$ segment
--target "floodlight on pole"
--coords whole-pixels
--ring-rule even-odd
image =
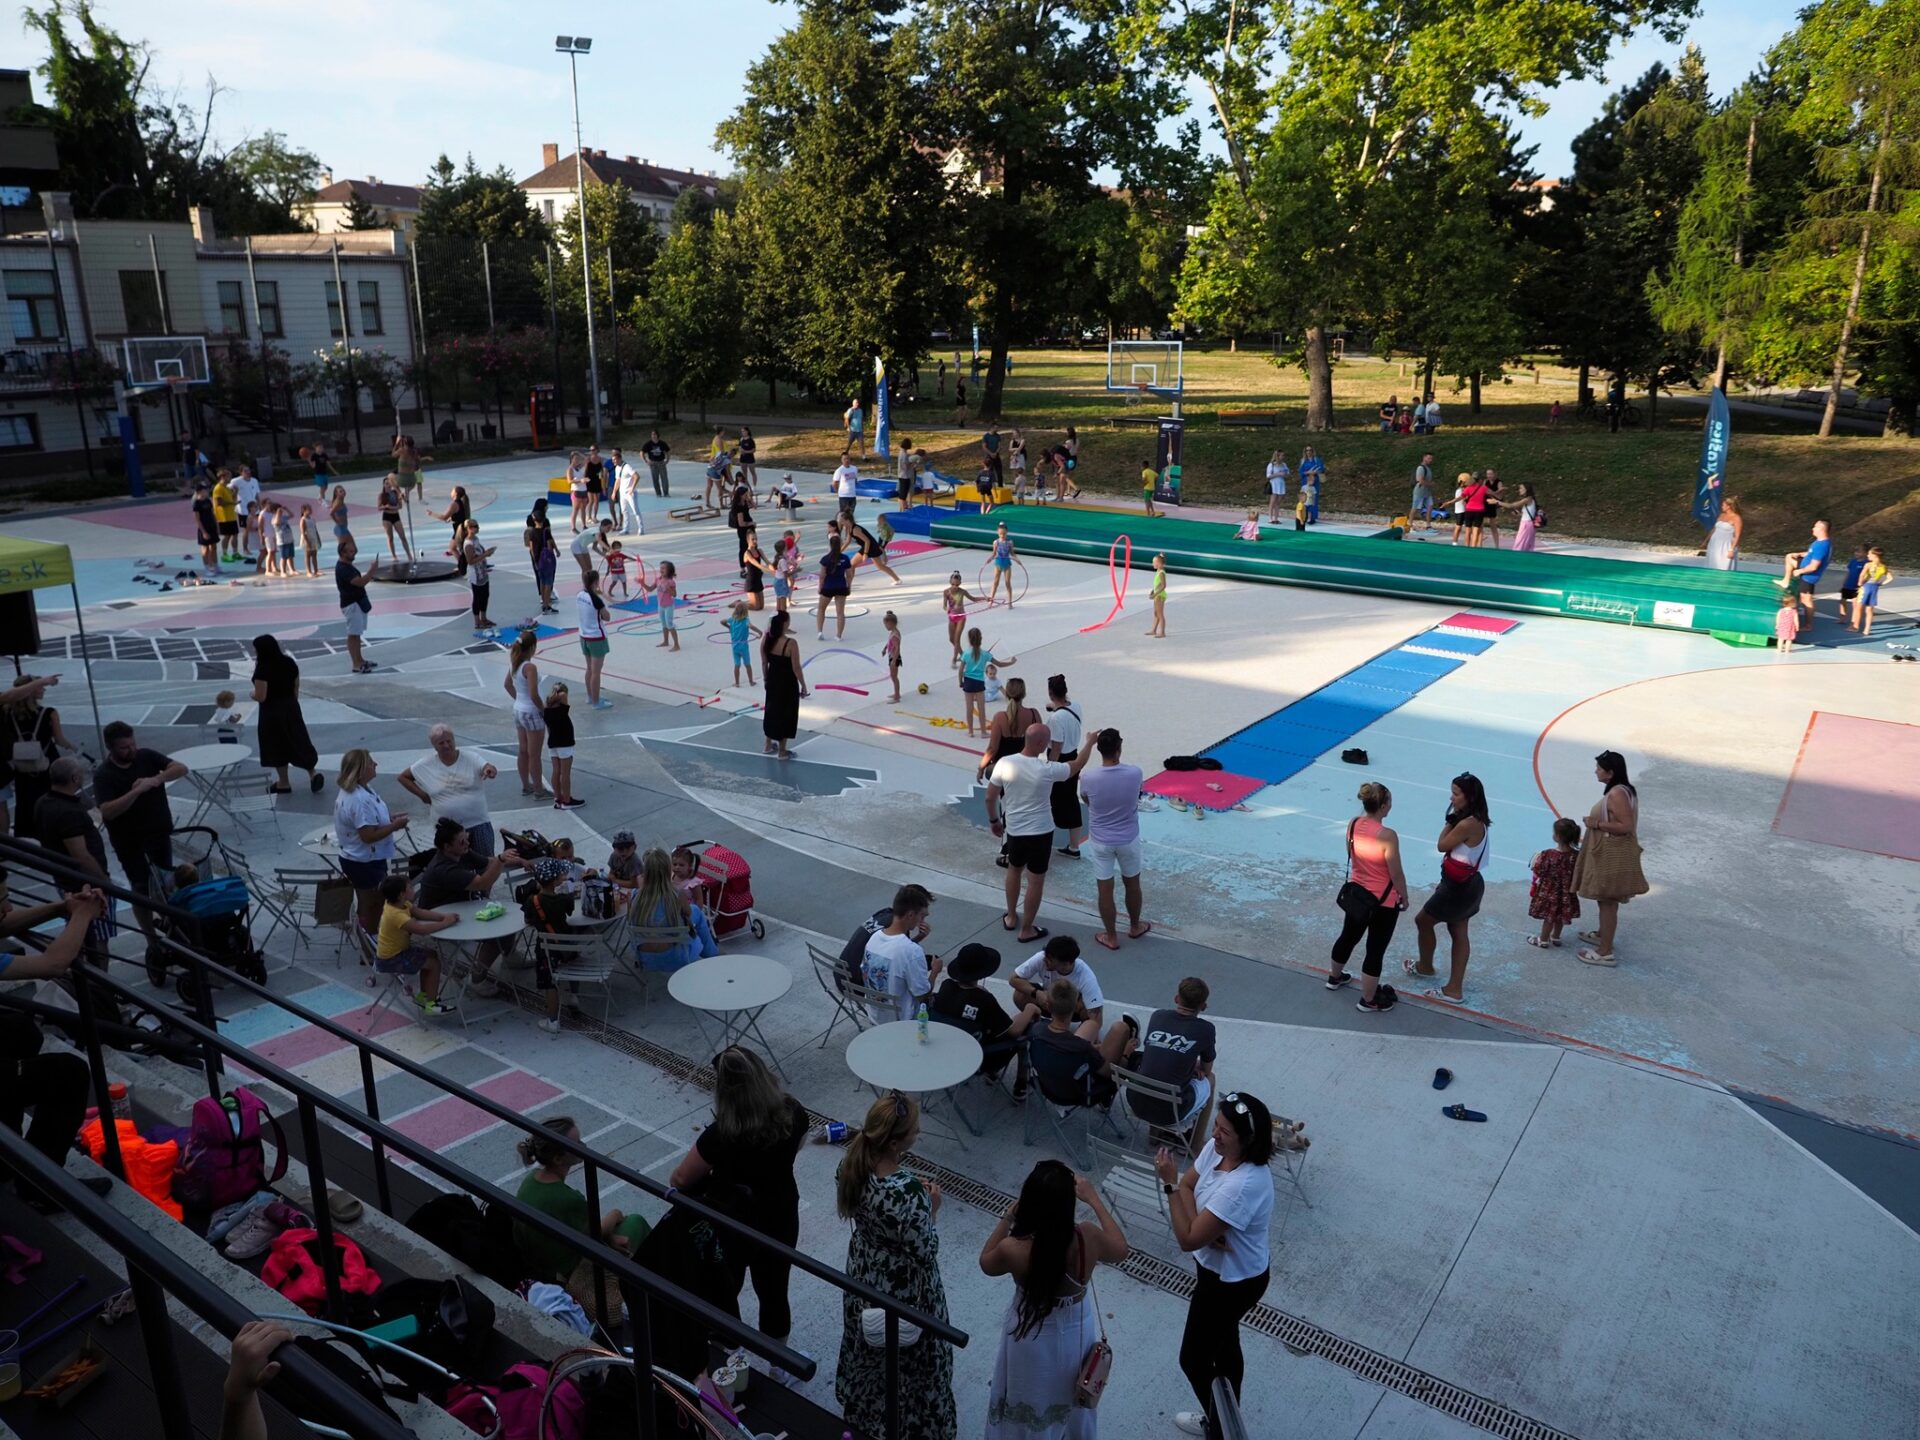
[[[583,301],[586,319],[590,374],[589,385],[592,408],[594,444],[604,444],[603,422],[597,361],[597,350],[591,294],[590,251],[584,180],[584,154],[578,98],[577,57],[590,52],[592,41],[590,37],[556,36],[556,52],[567,54],[570,66],[576,143],[576,187],[581,246]]]

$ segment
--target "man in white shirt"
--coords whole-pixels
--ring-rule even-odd
[[[1085,766],[1092,750],[1092,738],[1088,738],[1071,762],[1046,760],[1052,734],[1045,723],[1035,723],[1027,729],[1022,753],[1003,758],[993,766],[984,800],[993,836],[1006,838],[1005,911],[1002,924],[1011,930],[1018,916],[1018,939],[1024,943],[1041,939],[1049,932],[1034,923],[1043,895],[1055,828],[1051,791],[1056,782],[1074,780]],[[1031,875],[1023,911],[1020,898],[1022,875]]]
[[[601,675],[609,649],[605,626],[607,607],[597,592],[597,576],[589,571],[583,578],[581,590],[576,597],[578,634],[585,667],[585,689],[592,709],[611,709],[613,703],[600,697]],[[603,527],[611,523],[603,520]]]
[[[857,490],[858,470],[852,463],[850,454],[844,451],[840,458],[840,464],[833,474],[833,484],[840,512],[850,516],[854,514],[857,504]]]
[[[236,512],[243,556],[249,554],[253,528],[251,523],[255,515],[261,494],[260,484],[248,465],[242,463],[239,467],[239,472],[232,484],[236,505]]]
[[[872,990],[885,992],[889,999],[884,1005],[876,1001],[870,1008],[876,1023],[913,1019],[920,1004],[929,1002],[943,963],[939,957],[929,957],[913,936],[924,933],[932,897],[924,887],[910,883],[899,888],[894,897],[890,923],[867,941],[863,962],[864,983]]]
[[[1064,979],[1073,983],[1080,1002],[1080,1012],[1071,1018],[1077,1021],[1089,1019],[1099,1023],[1104,1017],[1104,996],[1094,971],[1081,956],[1079,943],[1070,935],[1049,937],[1044,947],[1014,969],[1009,979],[1017,1004],[1035,1004],[1045,1015],[1049,1007],[1048,990],[1054,980]]]
[[[454,819],[468,832],[470,853],[489,859],[495,854],[496,835],[485,794],[485,783],[497,777],[498,769],[475,751],[461,751],[451,727],[438,723],[429,730],[431,751],[400,772],[397,783],[434,810],[437,819]]]
[[[614,496],[615,500],[615,513],[619,519],[621,534],[644,534],[644,527],[637,501],[638,471],[630,462],[626,461],[621,450],[616,448],[612,453],[615,470]]]

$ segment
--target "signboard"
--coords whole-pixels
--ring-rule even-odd
[[[1183,418],[1162,416],[1158,422],[1155,459],[1156,479],[1153,498],[1157,504],[1181,505],[1180,490],[1181,485],[1184,424]]]
[[[1718,520],[1724,493],[1724,477],[1730,445],[1730,418],[1728,402],[1723,389],[1715,388],[1710,397],[1709,408],[1703,430],[1703,443],[1697,470],[1693,515],[1703,529],[1712,530]]]

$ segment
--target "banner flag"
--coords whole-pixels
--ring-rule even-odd
[[[1693,505],[1693,516],[1704,529],[1712,530],[1716,523],[1722,506],[1725,473],[1730,447],[1730,412],[1724,389],[1715,388],[1711,394],[1705,423]]]
[[[884,359],[876,354],[874,361],[876,392],[876,406],[875,452],[881,459],[890,458],[890,400]]]

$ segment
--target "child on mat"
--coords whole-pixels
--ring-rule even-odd
[[[569,691],[563,682],[555,681],[549,690],[543,709],[549,755],[551,759],[554,809],[569,809],[581,807],[586,802],[573,798],[570,787],[571,768],[575,752],[575,732],[570,710]]]
[[[750,621],[747,603],[743,600],[735,602],[727,619],[722,623],[729,633],[733,671],[732,685],[739,686],[741,670],[745,669],[747,686],[756,684],[752,666],[750,640],[764,633]]]
[[[1143,503],[1146,515],[1150,517],[1157,516],[1159,512],[1155,509],[1153,498],[1158,479],[1158,473],[1152,459],[1142,461],[1141,482]]]
[[[993,581],[989,597],[989,604],[995,603],[1001,583],[1004,577],[1008,594],[1007,604],[1010,609],[1014,602],[1014,588],[1012,582],[1012,573],[1014,561],[1014,544],[1009,535],[1005,523],[1000,523],[997,528],[991,556],[993,572]]]
[[[999,665],[989,664],[986,671],[986,689],[984,695],[985,705],[996,706],[1004,702],[1003,686],[999,676]]]
[[[1850,628],[1866,636],[1870,635],[1873,613],[1878,603],[1881,590],[1893,577],[1885,562],[1882,549],[1876,545],[1867,550],[1868,563],[1862,571],[1860,591],[1855,603]]]
[[[319,578],[319,567],[320,536],[311,503],[302,503],[299,525],[308,578]]]
[[[1246,513],[1246,518],[1236,532],[1236,539],[1246,541],[1258,541],[1260,537],[1260,517],[1257,509],[1249,509]]]
[[[1542,921],[1539,933],[1528,937],[1528,943],[1537,948],[1559,948],[1564,925],[1580,916],[1579,901],[1573,890],[1573,875],[1582,828],[1571,819],[1558,818],[1551,829],[1555,848],[1540,851],[1533,857],[1530,867],[1534,878],[1530,890],[1529,917]]]
[[[960,685],[963,695],[968,736],[974,738],[976,722],[982,737],[989,732],[986,709],[990,678],[997,691],[997,671],[999,666],[1015,663],[1018,656],[1000,657],[983,648],[981,630],[974,626],[967,633],[969,647],[961,656]]]
[[[942,599],[952,651],[951,665],[958,667],[961,657],[961,639],[966,617],[966,607],[977,600],[963,587],[961,573],[955,571],[950,574],[949,586],[943,591]]]
[[[1838,609],[1839,618],[1843,621],[1848,621],[1850,608],[1858,595],[1862,573],[1868,564],[1868,553],[1865,545],[1856,545],[1847,563],[1839,596]]]
[[[607,578],[607,592],[610,596],[617,587],[621,595],[629,595],[627,572],[628,556],[624,553],[621,541],[612,541],[604,560],[605,570]]]
[[[902,664],[901,638],[896,614],[890,610],[883,615],[883,625],[887,634],[883,647],[883,654],[892,686],[891,702],[897,704],[901,702],[900,683],[900,672]]]
[[[1780,600],[1780,608],[1776,611],[1775,630],[1776,641],[1779,653],[1783,655],[1791,652],[1798,632],[1798,618],[1797,614],[1798,598],[1790,589]]]
[[[1156,554],[1153,558],[1153,581],[1149,592],[1153,607],[1153,623],[1146,635],[1151,638],[1166,638],[1165,605],[1167,592],[1164,554]]]
[[[657,596],[659,617],[662,629],[662,638],[657,648],[669,648],[677,652],[680,648],[677,630],[675,610],[677,595],[677,571],[673,561],[662,561],[658,568],[656,581],[649,582],[642,578],[639,583],[642,589]]]
[[[421,908],[413,903],[414,886],[411,876],[398,874],[385,877],[378,887],[384,903],[378,927],[375,970],[381,974],[419,975],[420,987],[412,997],[422,1013],[432,1015],[451,1013],[452,1007],[439,1001],[440,963],[436,953],[414,942],[414,937],[428,936],[457,922],[456,915]]]

